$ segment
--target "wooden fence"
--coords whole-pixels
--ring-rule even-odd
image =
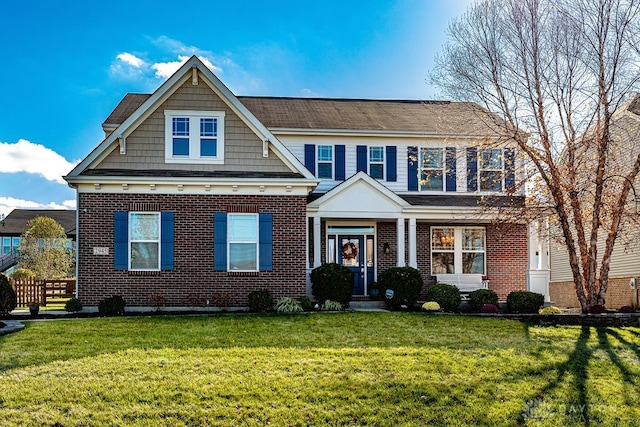
[[[68,298],[75,297],[76,279],[40,280],[37,279],[17,280],[10,279],[10,282],[17,295],[17,307],[26,307],[31,302],[38,302],[41,306],[46,306],[47,300],[54,298]]]

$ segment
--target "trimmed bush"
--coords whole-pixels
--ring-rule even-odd
[[[312,293],[317,301],[324,301],[328,300],[337,301],[344,305],[348,304],[352,296],[354,283],[354,273],[346,267],[335,263],[326,263],[312,270],[310,277],[312,284]]]
[[[458,311],[461,301],[460,291],[456,286],[443,283],[437,283],[427,288],[427,299],[438,303],[444,310],[449,312]]]
[[[493,291],[489,289],[479,289],[469,293],[469,303],[473,311],[478,312],[486,304],[490,304],[498,307],[498,295]]]
[[[265,289],[260,290],[256,290],[249,293],[248,299],[249,309],[253,312],[265,312],[270,311],[273,307],[273,299],[271,293]]]
[[[480,313],[490,313],[494,314],[499,313],[499,310],[497,306],[493,304],[487,303],[489,304],[485,304],[479,309]]]
[[[392,267],[382,272],[378,277],[377,287],[382,290],[393,290],[393,297],[387,301],[391,309],[397,308],[403,305],[410,307],[416,304],[418,298],[423,285],[422,279],[419,270],[408,266],[403,267]]]
[[[124,310],[126,303],[122,296],[118,295],[103,299],[99,304],[98,308],[98,312],[103,315],[108,316],[123,315],[125,310]]]
[[[8,279],[4,274],[0,274],[0,315],[4,316],[7,315],[16,308],[17,304],[17,296]]]
[[[313,305],[309,297],[305,296],[301,296],[303,297],[299,297],[298,300],[300,302],[301,306],[304,311],[309,311],[313,309]]]
[[[77,312],[82,311],[83,307],[81,302],[79,299],[75,298],[70,298],[65,304],[65,311],[70,312]]]
[[[588,312],[592,314],[596,314],[605,313],[607,310],[605,306],[603,305],[595,305],[590,307],[589,306]]]
[[[422,309],[426,311],[440,311],[441,307],[440,306],[437,302],[433,301],[428,301],[430,302],[426,302],[422,305]]]
[[[510,313],[538,313],[538,311],[544,304],[544,295],[527,291],[513,291],[507,297],[507,308]]]
[[[544,315],[562,314],[562,310],[554,306],[550,306],[542,308],[539,310],[539,314]]]

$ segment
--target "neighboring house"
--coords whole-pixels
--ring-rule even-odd
[[[640,278],[640,228],[626,225],[616,241],[610,261],[609,281],[605,304],[607,308],[616,309],[625,305],[638,304],[638,282]],[[611,129],[614,136],[611,143],[613,147],[609,160],[622,169],[607,171],[613,179],[623,179],[628,172],[629,162],[634,160],[640,150],[640,95],[635,95],[627,102],[617,109],[613,117]],[[556,306],[580,308],[575,289],[566,246],[555,239],[551,239],[549,256],[550,272],[550,299]],[[635,205],[630,208],[637,219],[640,206],[640,179],[637,179],[630,200],[635,196],[635,201],[629,201]],[[606,234],[602,229],[598,239],[598,256],[600,260],[605,248]]]
[[[491,136],[483,120],[487,113],[472,103],[259,97],[237,97],[194,56],[151,95],[127,94],[103,125],[107,138],[65,178],[77,191],[79,216],[78,265],[78,296],[86,306],[94,306],[105,297],[122,294],[129,306],[149,306],[153,295],[164,295],[169,306],[187,306],[194,297],[214,301],[223,294],[239,306],[246,305],[249,291],[268,288],[275,298],[309,294],[309,271],[325,262],[340,262],[355,271],[354,298],[365,298],[377,275],[389,267],[409,265],[419,269],[427,285],[435,282],[438,274],[469,287],[487,285],[504,300],[510,291],[528,289],[529,244],[527,224],[493,224],[491,214],[481,206],[488,195],[495,205],[523,204],[523,194],[506,195],[518,178],[515,151],[511,146],[483,150],[478,144]]]
[[[20,237],[25,230],[28,222],[38,216],[42,216],[51,218],[57,221],[63,227],[68,238],[75,242],[76,236],[76,210],[48,210],[26,209],[15,209],[0,221],[0,272],[4,272],[14,267],[18,260],[17,252],[20,242]]]

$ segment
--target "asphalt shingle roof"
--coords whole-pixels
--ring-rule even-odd
[[[26,225],[28,221],[38,216],[43,216],[52,218],[62,225],[68,237],[74,237],[76,234],[76,210],[50,210],[28,209],[13,209],[0,223],[0,234],[7,235],[20,235],[26,229]]]
[[[474,103],[441,101],[310,98],[268,97],[257,97],[241,96],[237,98],[266,126],[271,129],[280,128],[318,130],[348,130],[405,132],[449,135],[454,134],[483,135],[487,133],[487,125],[490,119],[486,111]],[[106,120],[104,124],[119,125],[151,96],[147,94],[127,94]]]

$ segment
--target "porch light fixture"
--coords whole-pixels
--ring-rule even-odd
[[[384,254],[389,254],[390,252],[390,246],[388,242],[385,242],[383,245],[383,250]]]

